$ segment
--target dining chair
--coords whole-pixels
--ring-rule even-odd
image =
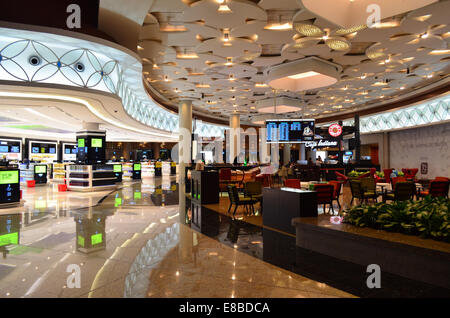
[[[301,183],[299,179],[286,179],[284,183],[284,185],[285,187],[294,188],[300,189],[301,187]]]
[[[447,197],[448,199],[448,196],[450,181],[442,181],[438,180],[434,179],[436,180],[431,181],[428,190],[422,191],[419,192],[419,196],[422,197],[429,195],[432,197]]]
[[[341,182],[332,180],[333,181],[329,181],[329,185],[330,184],[334,186],[333,201],[337,201],[337,202],[339,209],[340,210],[341,210],[341,206],[339,200],[341,194],[341,190],[342,184]]]
[[[314,189],[317,193],[317,203],[318,205],[323,204],[323,209],[324,213],[328,213],[326,211],[326,205],[328,204],[329,205],[328,214],[331,210],[332,211],[334,215],[333,201],[334,189],[334,185],[330,184],[314,184]]]
[[[233,204],[234,205],[235,205],[233,216],[234,216],[239,205],[240,206],[244,206],[248,214],[250,205],[253,209],[253,204],[257,202],[251,198],[241,197],[240,197],[237,189],[236,186],[232,185],[228,185],[227,188],[230,201],[230,205],[228,211],[229,214]]]
[[[416,190],[415,183],[410,181],[399,181],[401,182],[396,182],[395,185],[393,192],[389,193],[386,190],[383,196],[383,202],[386,202],[387,200],[398,201],[402,201],[411,200],[413,199],[416,192]]]

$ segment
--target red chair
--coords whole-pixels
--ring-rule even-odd
[[[391,177],[390,177],[394,169],[384,169],[383,172],[384,172],[384,176],[386,183],[391,183]]]
[[[407,178],[405,177],[396,177],[391,179],[392,185],[392,189],[395,189],[395,186],[397,182],[407,182]]]
[[[403,168],[402,171],[404,173],[404,177],[408,179],[415,179],[415,177],[418,172],[418,168],[408,169]]]
[[[447,197],[448,199],[448,195],[450,183],[449,181],[438,181],[434,180],[430,182],[430,185],[428,191],[421,191],[419,195],[422,197],[429,195],[433,197]]]
[[[219,181],[231,181],[232,175],[232,170],[229,168],[223,168],[219,170]]]
[[[294,188],[300,189],[301,187],[301,183],[299,179],[286,179],[284,183],[285,187]]]
[[[328,213],[331,209],[334,215],[333,203],[334,187],[332,184],[314,184],[314,189],[317,193],[317,204],[323,204],[323,210],[325,214],[326,205],[327,203],[330,207],[328,211]]]
[[[219,193],[221,194],[222,192],[227,191],[227,186],[231,183],[232,175],[232,170],[229,168],[223,168],[219,170]]]
[[[345,185],[348,182],[349,178],[343,174],[339,173],[340,172],[335,171],[336,176],[338,181]]]
[[[340,210],[341,210],[340,201],[339,203],[339,198],[341,193],[341,189],[342,183],[338,181],[329,181],[329,185],[330,184],[334,186],[333,201],[336,200]]]

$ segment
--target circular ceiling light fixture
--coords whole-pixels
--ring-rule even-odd
[[[271,67],[267,70],[268,83],[272,88],[296,92],[319,88],[329,86],[336,83],[342,70],[342,66],[314,57],[309,57],[307,58],[301,59]]]

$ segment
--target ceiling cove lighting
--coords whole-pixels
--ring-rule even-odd
[[[87,101],[83,99],[70,96],[62,95],[58,95],[38,93],[9,92],[0,91],[0,97],[25,98],[33,99],[52,100],[56,100],[75,103],[80,104],[88,108],[93,114],[101,119],[106,122],[121,128],[133,131],[144,134],[163,137],[178,139],[178,137],[174,135],[168,134],[162,134],[136,128],[122,123],[114,120],[110,117],[101,113]]]
[[[301,100],[285,97],[275,97],[277,98],[272,98],[256,101],[256,105],[258,112],[262,113],[279,114],[298,111],[301,110],[302,102]]]
[[[296,92],[330,86],[336,83],[342,70],[342,66],[330,62],[316,57],[309,57],[307,58],[301,59],[271,67],[267,72],[268,83],[272,88]]]

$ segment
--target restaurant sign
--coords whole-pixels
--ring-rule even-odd
[[[333,137],[337,137],[341,135],[343,131],[343,127],[338,124],[332,124],[329,128],[328,130],[329,134]]]
[[[313,148],[317,148],[334,147],[338,147],[338,141],[336,140],[321,140],[317,141],[305,142],[305,147]]]

